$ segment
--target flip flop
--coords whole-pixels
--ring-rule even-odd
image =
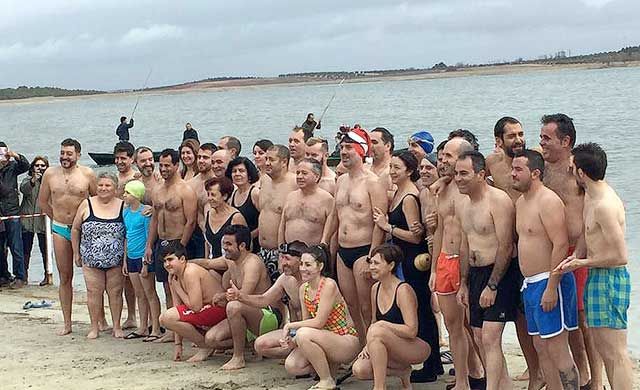
[[[23,309],[28,310],[26,309],[37,308],[42,308],[51,307],[53,303],[45,300],[41,300],[43,301],[36,302],[28,301],[23,305]]]
[[[452,355],[450,351],[444,351],[440,353],[441,359],[442,364],[453,364],[453,359]]]
[[[132,332],[130,333],[123,338],[127,340],[142,338],[148,337],[148,335],[142,335],[135,332]]]
[[[141,341],[146,342],[152,342],[160,338],[162,336],[154,335],[148,335]]]

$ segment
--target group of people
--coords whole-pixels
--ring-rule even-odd
[[[612,389],[632,389],[632,366],[627,350],[626,332],[630,290],[625,240],[625,210],[619,198],[605,180],[607,155],[597,143],[576,144],[574,121],[564,113],[542,116],[539,150],[527,149],[521,122],[505,116],[494,125],[495,150],[485,158],[478,150],[477,136],[465,129],[454,130],[438,146],[430,132],[420,130],[408,138],[407,149],[396,152],[394,137],[386,128],[344,128],[339,139],[340,163],[333,172],[328,166],[329,142],[312,134],[317,125],[293,128],[286,146],[262,139],[253,144],[253,161],[241,155],[241,140],[227,135],[216,144],[186,137],[179,149],[162,150],[157,172],[151,149],[121,141],[113,149],[118,174],[96,173],[78,164],[80,143],[70,138],[61,142],[60,165],[44,171],[37,204],[52,219],[64,325],[60,334],[70,334],[73,264],[83,267],[91,325],[88,338],[94,338],[107,328],[102,295],[107,292],[114,337],[175,344],[175,360],[182,360],[184,338],[198,347],[190,362],[203,361],[216,352],[232,349],[232,357],[221,367],[229,371],[245,367],[245,349],[252,344],[256,355],[283,360],[286,372],[297,377],[317,377],[316,389],[336,388],[340,366],[349,366],[357,379],[373,379],[375,388],[384,388],[387,376],[399,376],[404,389],[413,383],[434,381],[444,373],[440,354],[440,333],[434,312],[442,312],[453,357],[451,389],[513,389],[501,343],[505,323],[514,321],[528,371],[529,389],[602,389],[604,368]],[[125,291],[129,326],[139,318],[137,329],[125,336],[120,320]],[[167,309],[162,312],[154,281],[163,283]]]

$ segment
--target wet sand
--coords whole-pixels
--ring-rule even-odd
[[[0,354],[3,371],[3,389],[44,389],[48,388],[79,389],[209,389],[307,389],[314,383],[309,379],[299,380],[288,377],[279,361],[267,359],[260,361],[251,360],[250,352],[246,354],[248,360],[246,369],[228,373],[219,369],[230,356],[214,356],[204,363],[196,364],[172,361],[173,344],[142,343],[141,339],[135,340],[114,339],[107,331],[96,340],[85,339],[89,324],[85,293],[77,291],[73,307],[74,333],[61,337],[54,334],[62,326],[62,316],[58,302],[56,286],[41,287],[30,285],[22,290],[11,290],[6,288],[0,289],[0,332],[4,344]],[[510,372],[514,375],[523,372],[524,361],[514,340],[506,340],[505,345]],[[23,303],[42,299],[56,300],[51,308],[22,310]],[[371,388],[373,382],[364,382],[351,378],[341,385],[341,389],[359,390]],[[415,384],[415,389],[444,389],[444,380],[451,377],[445,375],[435,384]],[[398,379],[389,378],[389,388],[400,388]],[[184,356],[189,357],[195,352],[186,341]],[[516,382],[516,389],[526,389],[526,382]],[[640,383],[639,376],[636,372],[636,383]]]

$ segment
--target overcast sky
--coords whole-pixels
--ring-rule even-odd
[[[572,54],[617,50],[622,47],[640,44],[640,28],[638,24],[640,0],[477,0],[386,1],[378,0],[268,1],[150,0],[1,0],[0,5],[0,88],[24,85],[58,86],[67,88],[124,89],[141,87],[149,70],[153,68],[150,85],[157,86],[219,76],[268,76],[294,72],[381,69],[431,66],[440,61],[450,64],[458,62],[479,63],[523,57],[530,58],[560,50],[570,50]]]

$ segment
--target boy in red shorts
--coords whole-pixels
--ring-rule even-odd
[[[160,316],[160,321],[163,326],[175,332],[175,347],[174,360],[178,361],[182,360],[182,339],[185,338],[195,343],[199,349],[198,353],[188,360],[190,362],[203,361],[209,356],[212,350],[205,347],[204,332],[226,318],[226,312],[225,307],[215,305],[213,299],[215,294],[223,292],[221,285],[207,270],[200,266],[192,263],[188,263],[186,259],[186,248],[177,240],[160,242],[160,255],[164,260],[164,266],[169,275],[169,284],[174,302],[174,307],[170,308]],[[220,267],[226,269],[226,263],[221,259]]]

